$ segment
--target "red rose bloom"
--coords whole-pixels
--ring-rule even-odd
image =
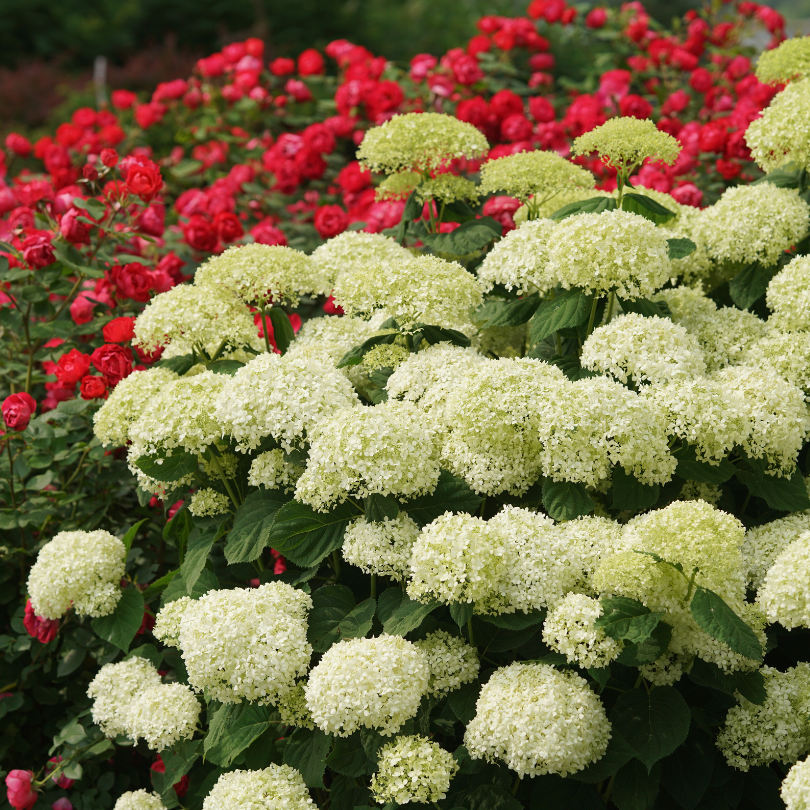
[[[190,218],[189,222],[182,226],[184,237],[186,241],[192,249],[203,251],[213,251],[217,243],[217,235],[216,231],[210,222],[204,217],[200,215],[195,215]]]
[[[159,192],[163,184],[163,180],[158,166],[150,160],[143,158],[130,160],[126,166],[125,182],[128,190],[146,202],[151,201]]]
[[[283,231],[274,225],[272,220],[268,218],[259,222],[251,229],[250,233],[258,244],[287,246],[287,238]]]
[[[589,28],[594,29],[598,29],[604,26],[607,20],[607,13],[605,9],[597,7],[592,9],[586,16],[585,21],[585,25]]]
[[[59,358],[56,365],[55,374],[59,383],[64,387],[72,386],[88,373],[91,364],[90,357],[74,348]]]
[[[114,319],[103,327],[102,331],[104,339],[107,343],[122,343],[130,341],[134,335],[134,318],[125,316]]]
[[[315,228],[321,237],[325,239],[331,238],[345,231],[348,224],[348,217],[345,211],[338,205],[324,205],[319,208],[314,218],[314,224]]]
[[[486,201],[483,207],[483,215],[492,217],[497,220],[502,226],[504,236],[509,231],[516,227],[513,216],[521,204],[519,200],[508,196],[495,196]]]
[[[273,60],[269,65],[270,72],[276,76],[288,75],[294,72],[295,68],[295,63],[292,59],[280,57]]]
[[[90,358],[95,368],[104,375],[107,385],[111,388],[132,372],[132,350],[113,344],[106,344],[94,350]]]
[[[5,780],[7,788],[7,798],[10,805],[17,810],[30,810],[36,803],[38,795],[32,788],[33,772],[15,769],[10,771]]]
[[[6,147],[14,154],[21,157],[27,157],[31,152],[33,147],[28,138],[18,133],[12,132],[6,137],[5,142]]]
[[[111,99],[113,107],[119,110],[126,110],[131,108],[137,101],[137,96],[131,91],[118,89],[112,92]]]
[[[229,243],[241,238],[244,234],[244,230],[241,222],[237,216],[230,212],[222,211],[215,216],[213,224],[219,238],[224,243]]]
[[[36,615],[29,599],[26,603],[23,621],[24,626],[29,635],[44,644],[52,640],[56,637],[59,626],[59,621],[47,619]]]
[[[90,230],[91,226],[88,223],[79,221],[78,217],[82,216],[87,217],[86,212],[71,207],[61,218],[60,223],[60,232],[65,239],[73,244],[89,244],[90,240]]]
[[[152,273],[142,264],[135,261],[126,265],[114,265],[110,273],[112,283],[115,287],[117,295],[121,298],[131,299],[140,302],[147,302],[150,297],[150,291],[153,286]]]
[[[652,111],[652,107],[648,101],[641,96],[630,94],[620,100],[619,107],[622,116],[633,117],[640,119],[645,119],[649,117]]]
[[[88,375],[83,377],[80,383],[80,395],[82,399],[87,400],[102,398],[107,398],[107,385],[103,377]]]
[[[8,396],[3,402],[2,406],[2,416],[7,426],[11,429],[17,431],[23,431],[28,426],[31,416],[36,412],[36,401],[28,394],[23,392]]]
[[[80,293],[71,304],[69,310],[74,323],[80,325],[88,323],[92,320],[94,307],[97,302],[91,299],[86,295]]]
[[[100,154],[100,159],[103,165],[109,168],[115,167],[118,163],[119,157],[116,151],[110,148],[103,148]]]
[[[307,49],[300,54],[298,58],[298,73],[301,75],[317,75],[325,72],[325,65],[323,57],[316,49]]]
[[[43,268],[53,263],[56,257],[54,251],[49,235],[43,234],[34,234],[26,238],[22,243],[21,248],[25,262],[33,268]]]

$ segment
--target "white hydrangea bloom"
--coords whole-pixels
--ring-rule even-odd
[[[416,641],[415,645],[426,655],[430,671],[430,677],[427,693],[431,695],[442,696],[477,678],[480,666],[477,650],[462,639],[443,630],[438,630],[427,635],[425,639]]]
[[[277,706],[282,722],[292,726],[306,728],[311,730],[315,728],[311,715],[306,703],[305,684],[300,681],[295,687],[280,698]]]
[[[687,206],[680,206],[678,216],[663,226],[669,238],[689,238],[695,245],[695,249],[685,257],[671,260],[673,275],[683,279],[686,284],[692,285],[697,284],[711,276],[716,266],[709,252],[705,232],[703,210]],[[672,210],[674,200],[668,195],[659,195],[670,197],[664,205]],[[646,189],[644,193],[649,196],[652,189]]]
[[[410,252],[390,237],[380,234],[351,231],[345,231],[322,244],[313,251],[311,258],[332,285],[342,271],[362,269],[381,260],[395,261],[411,256]]]
[[[463,513],[446,513],[424,527],[413,548],[411,563],[411,578],[406,591],[412,599],[426,602],[433,598],[445,603],[472,602],[478,613],[501,613],[509,604],[503,587],[508,573],[510,562],[506,540],[501,534],[492,530],[486,520]]]
[[[730,766],[742,771],[748,771],[751,767],[766,766],[775,761],[789,766],[810,751],[810,722],[807,715],[810,710],[810,665],[801,663],[783,673],[766,665],[762,668],[767,696],[763,705],[755,705],[740,695],[738,705],[728,711],[724,725],[717,736],[716,743]]]
[[[258,333],[250,310],[236,295],[209,287],[184,284],[153,297],[135,321],[133,344],[141,347],[145,351],[153,351],[162,346],[172,345],[172,355],[190,353],[195,346],[202,346],[209,354],[217,351],[224,340],[236,347],[258,343]]]
[[[557,224],[551,220],[543,218],[527,221],[509,233],[489,250],[477,271],[478,277],[484,292],[490,292],[496,284],[501,284],[509,290],[515,289],[521,295],[530,292],[539,291],[544,294],[556,284],[556,279],[547,270],[549,259],[547,248],[548,239]]]
[[[781,188],[768,181],[755,185],[741,185],[729,188],[724,192],[717,203],[702,212],[703,230],[710,255],[715,261],[747,264],[758,263],[767,267],[776,264],[784,252],[804,237],[810,223],[810,206],[799,195],[798,189]]]
[[[190,739],[195,733],[201,708],[198,699],[188,687],[179,683],[170,683],[150,686],[134,696],[125,713],[126,735],[133,739],[143,738],[151,749],[161,751],[183,739]]]
[[[810,141],[808,137],[809,124],[807,110],[810,103],[810,81],[797,81],[791,83],[777,94],[759,117],[750,123],[745,131],[745,139],[754,160],[761,169],[767,173],[786,163],[794,163],[798,167],[807,168],[810,164]],[[806,43],[799,41],[783,43],[788,45],[803,43],[806,49]],[[767,55],[763,54],[760,60],[767,59]]]
[[[272,764],[261,770],[235,770],[221,774],[203,803],[203,810],[313,810],[316,806],[313,802],[300,772],[290,766]]]
[[[351,495],[363,498],[373,493],[406,498],[433,491],[438,481],[440,470],[437,450],[434,444],[433,432],[423,414],[411,403],[389,401],[380,405],[353,409],[344,408],[319,423],[310,438],[311,444],[306,470],[297,483],[294,497],[318,510],[325,511],[334,503],[344,501]]]
[[[782,550],[768,571],[757,595],[757,600],[766,613],[770,622],[778,622],[789,630],[798,627],[810,627],[810,531],[806,531]]]
[[[810,810],[810,757],[792,766],[782,783],[780,794],[787,810]]]
[[[810,256],[797,256],[778,272],[770,282],[766,294],[766,302],[772,313],[770,322],[782,331],[810,331]]]
[[[139,694],[147,690],[161,686],[160,676],[156,668],[146,659],[137,655],[115,664],[104,664],[88,686],[87,694],[94,702],[92,709],[93,720],[109,738],[128,733],[128,715],[131,704]]]
[[[706,367],[697,339],[683,327],[675,324],[669,318],[647,317],[632,313],[615,317],[609,324],[596,328],[583,344],[580,360],[582,366],[591,370],[609,374],[626,384],[631,377],[636,385],[643,383],[661,384],[672,381],[688,379],[705,375]]]
[[[547,246],[549,261],[547,272],[566,288],[577,287],[602,296],[614,289],[621,299],[647,298],[673,276],[673,268],[668,256],[666,231],[659,229],[650,221],[639,215],[620,210],[615,210],[597,214],[578,214],[560,222],[549,236]]]
[[[126,792],[121,795],[116,802],[113,810],[166,810],[165,806],[162,801],[159,795],[141,789],[139,790]]]
[[[470,328],[472,312],[482,303],[482,290],[478,280],[458,263],[425,254],[390,260],[376,258],[366,266],[346,268],[337,278],[333,292],[335,301],[349,315],[371,315],[375,310],[382,309],[404,328],[411,328],[418,322],[464,330]]]
[[[707,314],[697,313],[682,318],[680,323],[696,336],[704,352],[704,359],[709,371],[715,370],[731,365],[742,363],[750,350],[759,342],[767,336],[768,328],[765,322],[758,318],[755,314],[732,307],[724,307]]]
[[[381,748],[378,755],[378,769],[371,779],[371,792],[378,803],[394,802],[398,804],[437,802],[445,798],[451,780],[460,767],[451,753],[442,749],[438,744],[418,735],[398,737]]]
[[[375,729],[383,736],[394,735],[406,721],[415,715],[429,682],[430,669],[425,654],[412,643],[399,636],[382,635],[375,638],[361,638],[341,641],[331,647],[310,674],[305,690],[306,700],[316,726],[325,732],[346,738],[362,727]]]
[[[326,365],[335,366],[350,349],[363,343],[377,332],[379,326],[374,322],[360,318],[347,316],[324,316],[308,319],[302,326],[284,356],[289,359],[298,358],[315,359]],[[354,367],[342,368],[343,373],[351,372]]]
[[[61,532],[41,548],[29,573],[27,588],[35,614],[50,619],[60,619],[72,606],[77,615],[97,617],[105,616],[113,612],[121,596],[120,581],[125,571],[126,550],[122,541],[103,529],[90,532],[72,531]]]
[[[577,589],[590,595],[594,593],[592,583],[593,576],[601,561],[616,552],[623,549],[624,543],[623,525],[609,518],[599,516],[589,515],[559,524],[555,533],[561,548],[574,555],[577,562],[577,567],[582,569],[585,579],[584,585]]]
[[[203,488],[194,493],[191,497],[189,505],[189,511],[192,515],[201,517],[210,516],[227,513],[231,507],[231,502],[229,497],[211,488]]]
[[[214,409],[214,417],[235,440],[242,451],[255,449],[266,436],[274,436],[287,451],[300,444],[313,429],[335,413],[359,404],[357,397],[347,378],[336,370],[315,359],[285,356],[266,353],[258,356],[226,380]]]
[[[742,547],[743,561],[749,587],[755,590],[761,588],[767,572],[783,550],[805,532],[810,531],[810,513],[805,512],[791,515],[750,529],[745,536]]]
[[[297,480],[303,472],[303,467],[286,460],[283,450],[275,449],[260,454],[252,460],[248,475],[248,485],[256,487],[263,487],[267,489],[281,489],[288,493],[294,490]]]
[[[767,338],[756,343],[749,351],[745,358],[745,365],[768,366],[778,373],[784,380],[802,390],[806,395],[810,394],[810,332],[782,332],[770,330]]]
[[[450,390],[444,410],[448,420],[447,430],[442,449],[442,460],[451,472],[465,479],[476,492],[493,495],[505,492],[516,495],[522,494],[540,477],[542,462],[540,458],[541,444],[538,432],[547,412],[567,381],[560,369],[538,360],[527,359],[500,359],[475,366]]]
[[[690,286],[681,286],[658,291],[652,297],[652,301],[665,303],[669,307],[671,320],[677,324],[696,318],[711,316],[717,309],[715,302],[704,294],[702,289]]]
[[[668,653],[648,664],[641,665],[638,670],[644,679],[656,686],[674,685],[691,666],[692,657]]]
[[[283,301],[296,305],[301,295],[329,295],[332,280],[319,264],[302,252],[285,246],[254,243],[230,247],[220,254],[213,256],[197,269],[194,280],[194,286],[210,288],[218,293],[225,291],[233,293],[247,303],[258,301],[277,303]]]
[[[313,604],[309,595],[284,583],[276,582],[261,585],[257,588],[210,591],[199,599],[186,604],[179,621],[179,644],[188,674],[189,684],[198,692],[205,690],[207,695],[224,703],[234,703],[243,700],[274,705],[280,697],[294,687],[296,679],[304,675],[309,667],[312,648],[307,639],[307,613]]]
[[[175,600],[166,603],[160,610],[156,616],[155,624],[152,632],[155,637],[167,646],[176,648],[180,646],[180,621],[187,607],[191,605],[193,601],[189,596],[183,596]]]
[[[129,439],[129,427],[137,420],[143,410],[164,385],[179,378],[178,375],[167,368],[156,367],[140,371],[134,371],[117,384],[101,407],[93,416],[95,434],[103,446],[124,446]]]
[[[393,519],[386,518],[378,522],[370,522],[361,517],[351,523],[345,531],[342,553],[346,561],[361,568],[366,573],[385,576],[401,582],[407,576],[413,546],[420,534],[419,526],[406,514],[401,512]]]
[[[556,773],[564,777],[581,770],[604,756],[611,734],[611,726],[601,702],[584,679],[572,672],[562,672],[549,665],[539,664],[515,663],[496,671],[482,689],[476,705],[476,716],[467,727],[464,743],[473,759],[502,760],[521,777]]]
[[[575,481],[597,487],[609,478],[612,465],[618,464],[644,484],[667,483],[675,471],[677,462],[670,452],[665,411],[654,402],[605,377],[593,377],[572,383],[564,382],[547,405],[546,417],[538,422],[537,435],[540,446],[535,458],[542,466],[543,474],[555,480]]]
[[[719,485],[709,484],[688,479],[684,483],[678,496],[677,500],[701,500],[714,506],[716,506],[722,494],[722,490]]]
[[[543,627],[543,640],[552,650],[565,655],[569,663],[575,663],[584,668],[604,668],[621,653],[624,643],[608,636],[602,628],[594,626],[595,620],[602,615],[602,607],[599,601],[583,594],[570,593],[548,614]]]

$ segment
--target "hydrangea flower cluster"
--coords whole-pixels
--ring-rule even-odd
[[[315,807],[300,772],[291,766],[272,764],[261,770],[235,770],[221,774],[203,803],[203,810],[308,810]]]
[[[385,517],[382,521],[370,522],[363,518],[353,521],[346,529],[342,551],[345,561],[357,566],[367,573],[388,577],[401,582],[407,575],[414,545],[419,535],[419,526],[403,512],[396,517],[392,519]]]
[[[167,810],[161,799],[157,794],[141,789],[140,790],[125,792],[118,798],[114,806],[114,810]]]

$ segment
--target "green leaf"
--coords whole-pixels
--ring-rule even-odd
[[[329,513],[317,512],[309,506],[294,500],[285,504],[279,510],[270,531],[269,544],[299,567],[306,568],[314,566],[330,553],[342,546],[344,533],[349,521],[358,516],[355,509],[348,503],[339,504]]]
[[[622,767],[634,757],[634,752],[614,727],[611,731],[611,738],[604,756],[584,769],[571,775],[570,779],[595,784],[601,782],[617,773]]]
[[[155,596],[165,590],[179,572],[179,568],[168,573],[151,583],[149,585],[143,592],[144,600],[148,602]]]
[[[127,552],[128,553],[132,545],[132,543],[138,531],[142,525],[148,521],[148,517],[133,525],[126,533],[122,539],[122,543],[123,543]]]
[[[60,414],[71,415],[77,415],[82,413],[90,407],[92,403],[88,400],[75,399],[71,400],[67,400],[59,403],[56,408],[55,411]]]
[[[128,587],[123,590],[115,610],[109,615],[96,618],[92,620],[91,625],[95,633],[101,638],[111,643],[126,652],[140,627],[144,616],[144,597],[136,587]]]
[[[422,242],[436,252],[460,256],[471,254],[481,249],[502,234],[502,226],[498,221],[490,217],[482,217],[465,222],[449,233],[431,234],[426,234],[421,237]]]
[[[278,348],[282,355],[285,354],[295,337],[294,329],[286,312],[279,307],[273,306],[267,312],[273,328],[273,337]]]
[[[637,643],[628,643],[617,658],[617,662],[629,666],[637,667],[655,661],[667,652],[672,635],[672,626],[660,621],[645,640]]]
[[[613,470],[612,482],[613,488],[613,508],[619,510],[641,511],[651,508],[657,501],[660,495],[660,488],[659,484],[651,485],[643,484],[633,475],[626,472],[619,464]]]
[[[326,758],[330,747],[331,737],[317,728],[313,730],[299,728],[293,734],[284,750],[283,763],[297,769],[301,774],[307,787],[313,788],[324,787],[323,776],[326,765]]]
[[[461,808],[465,810],[523,810],[523,805],[512,796],[505,788],[494,785],[484,784],[463,791],[453,799],[459,804],[454,810]]]
[[[581,201],[570,203],[562,207],[550,215],[548,219],[558,221],[574,215],[585,213],[601,213],[605,211],[609,211],[616,210],[617,206],[616,200],[609,197],[595,197]]]
[[[340,623],[338,627],[339,634],[341,639],[348,638],[364,638],[371,630],[373,618],[376,612],[376,599],[370,598],[365,600],[351,610]]]
[[[454,602],[449,605],[449,609],[451,616],[459,628],[465,627],[471,619],[473,615],[474,607],[473,603],[463,602]]]
[[[765,294],[769,283],[775,274],[775,268],[765,268],[757,264],[751,264],[742,269],[729,283],[729,292],[733,301],[740,309],[747,310]]]
[[[151,662],[156,669],[160,668],[163,658],[163,653],[158,650],[153,644],[145,644],[131,651],[126,655],[124,660],[128,660],[134,656],[141,657]]]
[[[637,214],[642,216],[656,224],[663,224],[678,216],[675,212],[663,206],[651,198],[640,194],[632,193],[628,193],[623,195],[622,206],[622,210]]]
[[[558,292],[553,299],[546,298],[534,314],[529,324],[529,344],[534,344],[545,339],[561,329],[579,326],[587,320],[592,306],[593,298],[581,290],[575,288],[569,290]]]
[[[422,323],[415,323],[415,343],[417,336],[432,345],[439,343],[447,342],[457,346],[466,347],[471,346],[471,341],[462,333],[456,330]]]
[[[804,480],[798,467],[790,478],[780,478],[767,474],[765,459],[752,459],[744,456],[736,470],[736,476],[748,488],[752,495],[763,498],[771,508],[783,511],[794,512],[810,509],[810,500]]]
[[[447,511],[474,514],[480,506],[482,498],[474,492],[464,480],[453,475],[442,468],[436,488],[432,493],[418,497],[400,506],[401,511],[405,512],[421,527],[425,526]]]
[[[178,569],[168,586],[162,591],[161,604],[163,605],[176,600],[184,596],[188,596],[193,599],[197,599],[209,591],[219,588],[219,583],[217,577],[211,570],[203,568],[195,584],[189,593],[187,589],[182,574]]]
[[[748,658],[758,661],[763,657],[762,647],[754,632],[725,602],[719,595],[698,585],[690,605],[690,611],[697,624],[711,636],[726,644],[734,651]]]
[[[198,462],[196,454],[182,452],[166,457],[155,455],[145,455],[135,459],[135,465],[148,476],[160,482],[174,482],[197,470]]]
[[[548,360],[549,363],[560,368],[568,379],[573,382],[583,379],[599,376],[599,373],[582,368],[578,358],[574,356],[567,356],[555,355]]]
[[[332,751],[326,761],[327,766],[332,770],[345,776],[355,778],[363,776],[368,772],[370,763],[363,747],[359,731],[345,738],[337,737]]]
[[[181,376],[187,372],[198,362],[195,358],[193,354],[186,354],[163,360],[158,361],[154,366],[167,368]]]
[[[546,479],[543,483],[542,491],[544,507],[551,518],[557,521],[567,521],[592,512],[594,508],[594,503],[584,484]]]
[[[661,763],[661,783],[664,788],[678,803],[685,810],[695,810],[710,784],[714,768],[715,748],[706,732],[695,729],[684,743]]]
[[[439,607],[439,603],[433,600],[425,604],[412,600],[397,587],[392,587],[385,590],[380,596],[378,602],[377,612],[385,632],[389,634],[403,636],[419,627],[423,621],[435,608]]]
[[[634,688],[620,695],[610,715],[611,722],[649,771],[656,762],[672,753],[687,737],[691,719],[690,710],[685,700],[675,688],[670,686],[655,686],[648,694],[645,690]]]
[[[315,652],[321,653],[326,651],[335,643],[340,640],[340,624],[355,607],[355,599],[350,589],[343,585],[329,584],[316,589],[312,594],[313,608],[309,613],[307,637]]]
[[[270,541],[271,529],[277,514],[284,504],[289,502],[289,498],[277,490],[261,490],[248,494],[235,513],[233,527],[228,534],[228,540],[225,550],[226,560],[231,564],[256,560]]]
[[[678,460],[676,474],[682,478],[708,484],[721,484],[730,479],[735,473],[735,466],[727,459],[723,459],[718,466],[697,459],[695,447],[685,444],[673,452],[673,456]]]
[[[168,749],[164,749],[161,753],[162,759],[165,765],[165,774],[152,773],[162,778],[163,788],[160,792],[162,793],[167,791],[184,776],[190,771],[196,761],[201,755],[202,740],[181,740]]]
[[[754,181],[751,185],[755,185],[767,182],[782,188],[799,188],[801,184],[801,171],[793,170],[786,168],[780,168]]]
[[[369,522],[383,522],[386,518],[393,521],[398,515],[400,510],[399,503],[395,497],[388,495],[382,495],[378,493],[373,493],[364,500],[365,519]]]
[[[476,705],[481,689],[481,684],[477,681],[466,684],[451,692],[448,698],[448,704],[453,713],[459,721],[466,725],[473,719],[476,713]]]
[[[180,567],[187,594],[191,593],[199,578],[215,541],[224,533],[224,525],[222,521],[211,520],[203,526],[195,525],[189,536],[185,556]]]
[[[510,614],[486,615],[481,615],[480,618],[486,622],[500,628],[513,631],[524,630],[528,628],[541,623],[545,620],[546,614],[546,610],[533,610],[528,613],[518,612]]]
[[[752,703],[759,705],[763,705],[767,698],[767,691],[765,685],[764,676],[761,670],[740,670],[735,673],[735,682],[736,690],[744,697]]]
[[[359,346],[353,348],[343,356],[336,366],[337,369],[360,364],[366,353],[376,346],[393,344],[399,335],[398,333],[385,334],[372,336]]]
[[[548,774],[543,776],[535,777],[532,781],[532,789],[531,810],[603,810],[606,806],[598,792],[592,785],[570,779],[562,778],[555,774]]]
[[[663,318],[670,317],[670,311],[668,305],[662,301],[653,301],[646,299],[624,300],[620,298],[619,302],[623,312],[639,314],[645,317],[659,317]]]
[[[617,773],[613,788],[612,799],[618,810],[652,810],[659,790],[660,772],[660,766],[649,768],[645,767],[638,759],[634,759],[629,762]]]
[[[215,729],[213,719],[204,743],[206,758],[223,767],[228,767],[239,754],[248,747],[270,727],[271,712],[268,707],[251,704],[227,704],[217,711],[215,719],[219,718],[222,712],[222,719],[216,726],[216,735],[209,746],[209,738]],[[234,709],[229,712],[222,711],[231,705]]]
[[[523,298],[505,302],[497,301],[486,302],[476,313],[476,319],[480,324],[482,329],[497,327],[512,327],[527,323],[531,318],[540,305],[540,298],[538,293],[534,293]]]
[[[214,373],[232,376],[241,368],[246,364],[232,359],[220,359],[213,362],[207,366],[208,370]]]
[[[162,534],[164,540],[179,549],[184,548],[193,527],[191,516],[185,503],[165,525]]]
[[[684,258],[694,252],[697,246],[690,238],[671,238],[667,240],[668,257],[671,259],[679,259]]]
[[[594,621],[595,627],[601,627],[608,636],[617,640],[626,640],[632,643],[639,643],[647,639],[665,614],[664,612],[652,612],[640,602],[636,600],[620,596],[600,599],[603,614]]]

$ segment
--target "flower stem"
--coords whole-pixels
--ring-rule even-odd
[[[472,617],[470,617],[467,622],[468,638],[470,645],[474,647],[476,646],[474,640],[472,621]]]
[[[593,299],[587,328],[586,339],[590,336],[593,330],[598,302],[600,297],[598,292],[595,291]]]

